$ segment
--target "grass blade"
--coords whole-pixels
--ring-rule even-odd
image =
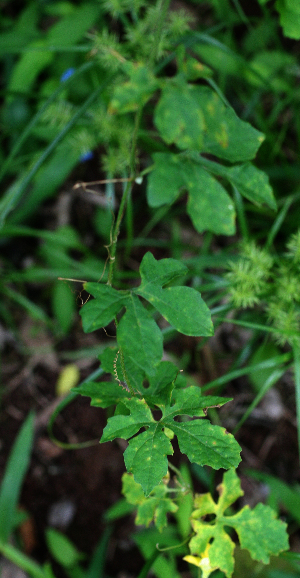
[[[20,492],[24,477],[29,464],[31,450],[33,441],[34,421],[34,414],[31,412],[23,424],[15,442],[9,457],[0,491],[0,541],[2,545],[7,543],[14,525],[16,508],[18,504]]]

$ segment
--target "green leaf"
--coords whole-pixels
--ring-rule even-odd
[[[239,191],[242,195],[252,202],[259,205],[265,203],[272,209],[276,210],[276,203],[271,186],[270,187],[268,176],[250,163],[235,166],[231,168],[227,168],[226,175],[228,179]]]
[[[135,481],[141,485],[145,495],[148,496],[153,489],[162,479],[167,474],[168,468],[168,461],[166,455],[173,455],[173,449],[169,440],[166,436],[156,424],[152,424],[147,430],[130,440],[127,448],[124,454],[125,465],[128,472],[133,473]]]
[[[83,37],[85,33],[95,22],[100,12],[101,8],[95,4],[91,3],[83,3],[81,6],[74,9],[73,13],[63,18],[58,22],[49,28],[43,39],[37,40],[30,45],[30,49],[22,54],[19,60],[14,67],[8,87],[10,91],[19,93],[30,91],[39,73],[55,59],[55,54],[53,50],[47,50],[47,47],[51,48],[56,45],[65,47],[74,45]]]
[[[152,207],[158,207],[165,204],[171,205],[177,198],[181,189],[186,189],[186,176],[182,168],[182,162],[181,158],[178,154],[162,153],[153,153],[154,166],[154,170],[152,170],[148,178],[147,195],[148,204]]]
[[[172,325],[180,332],[187,335],[213,335],[213,328],[210,313],[208,308],[197,291],[189,287],[170,287],[163,289],[161,285],[171,279],[171,273],[180,273],[180,263],[174,260],[164,259],[157,261],[149,251],[143,258],[140,268],[140,272],[142,281],[140,286],[135,291],[150,302],[163,316]]]
[[[280,15],[280,23],[283,28],[284,35],[288,37],[296,40],[300,39],[300,6],[298,0],[277,0],[275,5]]]
[[[143,384],[143,380],[146,376],[143,371],[141,380],[133,384],[145,399],[149,405],[170,404],[172,391],[178,382],[177,378],[181,377],[178,369],[172,362],[162,361],[155,368],[155,373],[147,378],[146,388]],[[125,391],[115,381],[107,384],[104,382],[98,383],[88,382],[76,390],[83,394],[92,398],[92,405],[103,407],[108,407],[101,404],[108,402],[114,398],[119,402],[121,397],[128,397]],[[102,369],[107,372],[116,377],[115,368],[119,379],[123,380],[126,376],[123,376],[117,347],[108,347],[101,353],[99,357]],[[180,387],[185,387],[186,385],[184,378]],[[134,375],[130,373],[130,380]],[[128,372],[128,364],[125,371]],[[129,371],[131,369],[129,364]]]
[[[267,175],[250,163],[228,167],[202,157],[188,158],[178,155],[166,153],[153,153],[154,167],[148,178],[147,195],[148,202],[151,207],[156,207],[166,204],[172,204],[178,197],[182,191],[187,190],[189,194],[188,205],[188,212],[196,229],[200,232],[206,229],[219,234],[232,234],[234,227],[235,213],[232,201],[228,194],[221,184],[208,174],[206,170],[225,179],[238,189],[240,193],[252,202],[259,205],[266,204],[272,209],[276,209],[276,203]],[[219,209],[217,216],[215,209],[216,205]]]
[[[118,382],[114,381],[115,382],[86,382],[75,390],[81,395],[86,396],[91,398],[91,406],[98,407],[106,408],[116,404],[120,402],[126,397],[128,397],[128,393]]]
[[[176,379],[179,373],[178,369],[172,362],[163,361],[158,364],[154,375],[149,377],[149,387],[143,388],[142,392],[148,404],[159,406],[162,405],[169,405],[171,401],[171,397],[174,387],[176,387]]]
[[[104,372],[109,373],[114,376],[115,375],[114,368],[116,362],[118,362],[116,366],[120,367],[119,362],[120,364],[118,352],[118,348],[115,346],[110,346],[103,349],[105,350],[101,352],[99,356],[98,355],[101,365],[101,366]],[[120,379],[122,379],[120,373]]]
[[[195,386],[191,386],[187,388],[174,390],[172,396],[172,405],[167,405],[163,412],[163,418],[171,419],[177,415],[187,415],[192,417],[205,415],[204,409],[205,410],[212,407],[220,407],[233,399],[216,396],[202,396],[200,387]]]
[[[144,256],[140,266],[140,273],[143,285],[147,283],[163,286],[179,277],[185,275],[188,271],[187,267],[179,261],[171,258],[156,260],[150,252],[147,252]]]
[[[223,481],[218,487],[219,501],[215,503],[210,493],[195,496],[195,509],[192,515],[192,525],[196,535],[190,541],[189,546],[192,556],[187,556],[186,560],[204,569],[206,578],[217,568],[223,571],[227,577],[231,578],[234,567],[234,559],[233,554],[235,545],[226,531],[225,527],[233,527],[237,533],[242,548],[247,548],[254,559],[268,564],[270,555],[276,555],[288,548],[288,537],[285,523],[275,519],[275,514],[269,507],[259,504],[251,511],[247,505],[239,512],[232,516],[226,516],[225,512],[243,493],[239,480],[233,468],[223,475]],[[204,516],[214,514],[214,519],[205,522]]]
[[[73,323],[75,311],[75,301],[74,296],[69,286],[61,281],[57,281],[54,285],[52,291],[52,306],[53,312],[58,323],[60,330],[65,334],[67,334],[71,327]]]
[[[195,100],[201,108],[205,121],[205,128],[202,152],[208,152],[220,158],[233,162],[248,161],[255,157],[258,149],[265,138],[263,134],[255,129],[248,123],[239,119],[235,112],[230,106],[226,106],[218,95],[208,87],[200,86],[195,86],[194,89]]]
[[[127,299],[126,306],[126,312],[121,319],[117,328],[117,339],[125,359],[126,366],[126,360],[130,359],[131,363],[138,368],[149,375],[155,374],[155,366],[161,359],[163,352],[163,344],[162,333],[154,320],[141,303],[138,297],[132,295]]]
[[[187,210],[195,228],[199,232],[209,230],[217,234],[232,235],[235,231],[235,212],[233,203],[229,195],[219,182],[197,163],[177,155],[165,153],[154,153],[153,158],[155,163],[154,170],[149,174],[147,194],[149,205],[155,207],[165,204],[170,204],[175,201],[182,190],[188,190],[189,195],[188,199]],[[214,210],[218,206],[218,211]]]
[[[167,144],[176,144],[180,149],[202,150],[204,123],[203,114],[201,108],[195,104],[193,93],[194,87],[185,83],[179,83],[172,80],[165,87],[162,92],[162,95],[156,107],[154,117],[154,122],[162,137]]]
[[[122,307],[127,303],[128,295],[114,289],[107,284],[93,283],[84,283],[84,289],[96,298],[96,299],[87,301],[80,311],[80,315],[82,316],[83,328],[85,332],[90,332],[105,326],[109,324]]]
[[[270,187],[268,176],[263,172],[250,163],[246,163],[241,165],[237,165],[233,167],[227,167],[203,158],[200,160],[208,170],[227,179],[231,184],[237,188],[242,195],[252,202],[260,206],[264,203],[274,210],[276,209],[276,203],[271,186]]]
[[[268,565],[271,555],[277,555],[284,550],[289,549],[288,536],[286,530],[287,525],[280,520],[276,519],[276,513],[268,506],[259,503],[252,511],[247,505],[239,512],[235,516],[229,517],[229,525],[235,528],[238,535],[241,547],[247,549],[250,553],[252,558]]]
[[[236,467],[241,460],[240,455],[241,449],[233,436],[227,433],[225,429],[218,426],[211,425],[209,421],[205,420],[196,420],[188,422],[174,422],[165,424],[177,435],[179,445],[181,452],[186,454],[191,462],[200,465],[207,465],[215,469]]]
[[[184,540],[190,535],[192,530],[191,525],[191,516],[193,508],[193,481],[192,481],[190,468],[188,464],[182,461],[180,468],[181,475],[178,479],[178,481],[182,487],[183,490],[186,489],[186,491],[184,491],[179,495],[178,504],[178,509],[175,515],[176,519],[176,525],[180,534]]]
[[[171,432],[177,435],[181,450],[188,455],[190,461],[211,466],[217,469],[221,467],[226,468],[236,466],[240,460],[240,447],[231,434],[227,434],[223,427],[213,426],[206,420],[198,420],[186,422],[173,421],[176,416],[182,414],[202,415],[205,408],[226,403],[226,399],[212,396],[202,397],[199,388],[191,387],[184,390],[173,390],[175,401],[174,405],[159,406],[163,413],[162,417],[159,421],[155,421],[151,411],[144,399],[140,400],[136,398],[123,399],[124,406],[130,411],[130,415],[116,415],[108,419],[108,423],[103,432],[101,442],[110,441],[118,437],[128,439],[138,433],[141,428],[147,429],[131,439],[124,455],[126,469],[133,474],[136,482],[141,484],[145,495],[149,494],[167,472],[167,462],[166,455],[174,453],[169,437]]]
[[[144,493],[140,484],[136,483],[132,475],[125,473],[122,477],[122,492],[129,503],[137,506],[137,514],[134,522],[138,525],[145,525],[147,528],[153,520],[160,533],[167,524],[167,513],[174,513],[178,510],[178,506],[167,495],[168,490],[167,485],[163,482],[153,489],[149,497],[145,497]]]
[[[134,398],[126,400],[124,398],[123,402],[130,411],[132,415],[119,415],[109,418],[106,426],[104,429],[100,442],[101,443],[107,442],[119,437],[121,438],[128,439],[137,433],[141,428],[155,424],[151,411],[144,400]]]
[[[46,530],[46,539],[48,547],[51,553],[58,563],[62,565],[65,568],[69,568],[78,564],[78,562],[84,558],[84,555],[78,551],[71,541],[63,534],[54,529],[50,528]]]
[[[33,441],[34,425],[34,414],[30,413],[23,424],[19,432],[9,456],[5,472],[2,481],[0,491],[0,543],[6,544],[14,527],[16,510],[22,485],[26,471],[29,465],[30,455]]]
[[[143,63],[133,63],[128,61],[122,66],[129,75],[129,81],[117,85],[114,91],[109,107],[109,113],[121,113],[134,112],[141,106],[145,105],[146,103],[158,87],[158,82],[150,70]]]
[[[173,79],[164,89],[160,100],[156,108],[154,121],[162,137],[167,144],[176,144],[180,149],[211,153],[218,157],[232,162],[247,161],[255,157],[257,151],[264,139],[264,135],[246,122],[240,119],[229,105],[225,105],[218,94],[208,87],[203,86],[187,85]]]
[[[196,230],[201,233],[207,230],[211,231],[216,234],[231,235],[235,234],[235,212],[232,200],[221,184],[212,176],[199,166],[190,163],[186,168],[186,181],[189,194],[187,206],[187,212],[191,219]]]

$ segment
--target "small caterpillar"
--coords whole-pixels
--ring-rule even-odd
[[[122,381],[118,378],[117,368],[116,366],[118,358],[119,352],[119,350],[118,350],[115,358],[113,364],[113,370],[115,375],[115,379],[121,387],[127,391],[128,392],[130,392],[128,385],[127,386],[126,382]]]

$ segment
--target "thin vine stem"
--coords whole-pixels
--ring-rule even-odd
[[[127,201],[131,193],[132,188],[135,174],[135,169],[136,149],[137,145],[138,133],[139,128],[142,114],[143,106],[140,107],[136,114],[135,121],[132,143],[130,159],[130,177],[133,177],[127,183],[120,204],[118,213],[113,232],[111,245],[110,250],[109,265],[108,280],[107,284],[112,286],[114,272],[116,253],[117,242],[120,230],[121,223],[123,218],[126,206]]]
[[[140,105],[135,117],[135,121],[131,148],[130,161],[130,180],[128,181],[123,194],[119,208],[112,237],[112,241],[110,249],[109,266],[108,279],[107,284],[111,286],[113,282],[116,254],[117,242],[123,217],[125,212],[127,202],[131,193],[136,172],[136,153],[138,136],[143,110],[143,105]],[[153,68],[158,57],[159,44],[162,33],[163,27],[170,2],[170,0],[159,0],[158,7],[159,18],[157,20],[156,24],[152,51],[150,55],[148,64],[151,69]]]

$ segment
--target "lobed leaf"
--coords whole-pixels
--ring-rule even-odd
[[[143,427],[155,424],[151,411],[144,400],[134,398],[129,399],[124,399],[123,402],[132,414],[130,415],[119,415],[109,418],[100,441],[100,443],[107,442],[119,437],[121,438],[128,439],[136,433]]]
[[[178,415],[185,415],[193,417],[196,416],[203,416],[204,414],[203,410],[213,407],[220,407],[233,399],[216,396],[202,396],[200,387],[195,386],[191,386],[187,388],[173,391],[172,398],[173,403],[167,405],[163,412],[163,418],[169,420]]]
[[[247,163],[240,165],[228,168],[223,167],[226,171],[226,177],[239,191],[242,195],[252,202],[259,205],[263,203],[267,204],[272,209],[276,210],[276,203],[271,186],[270,186],[267,174],[260,170],[250,163]]]
[[[235,516],[227,517],[228,525],[233,526],[238,535],[241,547],[249,550],[252,558],[268,565],[271,555],[277,555],[284,550],[289,549],[288,536],[286,531],[287,525],[280,520],[276,519],[276,512],[269,507],[259,502],[252,511],[247,505],[239,512]]]
[[[192,525],[196,535],[190,541],[189,546],[192,556],[185,557],[189,561],[203,568],[203,560],[206,559],[207,578],[217,567],[224,572],[227,578],[231,578],[234,567],[234,559],[233,554],[235,545],[226,531],[225,527],[233,527],[238,535],[241,547],[248,549],[253,558],[267,564],[271,555],[276,555],[288,548],[288,537],[286,531],[286,524],[275,518],[275,512],[263,504],[259,504],[251,511],[247,505],[239,512],[232,516],[226,516],[225,512],[232,503],[243,494],[239,480],[233,468],[223,475],[223,482],[217,488],[220,496],[218,502],[214,502],[211,494],[196,495],[195,504],[196,508],[192,515]],[[208,522],[202,518],[212,513],[215,518]]]
[[[236,466],[240,460],[240,447],[231,434],[227,434],[224,428],[212,425],[206,420],[198,420],[186,422],[173,421],[176,415],[193,412],[193,415],[203,415],[203,408],[224,403],[228,400],[212,396],[203,397],[199,396],[199,388],[191,387],[182,390],[173,390],[175,404],[166,403],[165,407],[160,403],[163,414],[159,421],[155,421],[146,400],[134,398],[122,400],[123,406],[128,409],[131,415],[116,415],[108,419],[108,423],[103,432],[101,442],[110,441],[118,437],[128,438],[137,435],[130,440],[124,455],[126,469],[133,474],[136,482],[141,484],[144,492],[147,496],[167,472],[167,462],[166,455],[174,453],[170,441],[174,434],[177,435],[180,448],[182,452],[187,454],[191,462],[201,465],[209,465],[216,469]],[[147,429],[138,435],[140,428]]]
[[[224,187],[198,163],[175,154],[161,153],[155,153],[153,157],[155,162],[154,169],[149,176],[147,193],[149,205],[155,207],[165,204],[172,204],[183,189],[188,190],[188,198],[187,211],[197,232],[209,230],[217,234],[229,235],[235,233],[235,212],[233,202]],[[218,211],[214,210],[218,206]]]
[[[130,440],[127,448],[124,454],[125,465],[128,472],[133,473],[135,481],[141,485],[145,495],[148,496],[155,486],[159,484],[168,471],[168,461],[166,455],[173,455],[173,450],[172,445],[166,436],[156,424],[152,424],[147,430]]]
[[[163,289],[160,285],[167,282],[166,279],[170,277],[170,272],[163,273],[163,263],[156,261],[152,254],[148,252],[143,258],[140,269],[142,281],[140,286],[135,290],[138,294],[146,299],[163,315],[164,318],[180,332],[187,335],[213,335],[213,327],[210,312],[208,308],[197,291],[189,287],[170,287]],[[152,279],[151,274],[156,271]]]
[[[129,503],[137,506],[137,513],[135,521],[136,525],[145,525],[147,528],[153,520],[160,533],[167,524],[167,514],[176,512],[178,508],[174,501],[167,497],[167,487],[164,482],[155,487],[152,491],[149,497],[145,496],[140,484],[136,483],[132,475],[125,473],[122,478],[122,492]]]
[[[171,258],[156,260],[152,253],[148,252],[143,257],[140,267],[140,274],[143,286],[147,288],[147,284],[154,284],[159,286],[163,286],[179,277],[185,275],[188,271],[187,267],[179,261]]]

